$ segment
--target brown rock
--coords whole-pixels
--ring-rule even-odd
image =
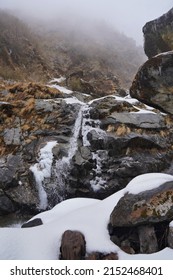
[[[82,233],[76,231],[72,231],[68,230],[63,233],[62,237],[60,250],[61,252],[61,259],[64,260],[79,260],[84,258],[86,252],[85,245],[85,239]]]

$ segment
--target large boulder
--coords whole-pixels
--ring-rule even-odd
[[[172,80],[173,74],[173,51],[168,52],[160,54],[150,59],[141,67],[137,73],[130,89],[130,93],[132,97],[136,98],[142,102],[146,104],[150,105],[163,111],[170,114],[173,114],[173,78]]]
[[[155,188],[148,190],[142,191],[138,193],[133,193],[127,192],[119,201],[113,210],[110,216],[109,233],[110,231],[111,240],[120,247],[126,252],[131,254],[136,253],[143,253],[147,254],[156,252],[168,246],[172,248],[172,227],[168,225],[172,221],[173,215],[173,181],[169,181]],[[134,188],[136,187],[134,184]],[[157,181],[157,175],[156,178]]]
[[[160,17],[147,23],[146,24],[143,28],[144,38],[144,48],[145,52],[148,57],[149,58],[163,52],[167,52],[168,51],[173,50],[173,8]]]
[[[141,225],[148,223],[151,224],[157,223],[165,221],[170,222],[173,216],[173,181],[167,182],[158,187],[148,191],[143,191],[137,194],[127,193],[121,198],[111,214],[110,223],[111,221],[112,226],[116,226],[123,227]]]

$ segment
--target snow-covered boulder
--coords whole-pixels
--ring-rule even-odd
[[[152,173],[138,176],[131,181],[124,190],[124,196],[121,197],[111,214],[110,218],[109,231],[113,242],[119,246],[126,252],[130,253],[134,250],[134,253],[153,253],[163,249],[168,244],[172,249],[172,228],[169,229],[169,223],[173,217],[173,176],[166,174]],[[167,240],[167,237],[168,228],[169,230],[169,236]]]
[[[135,178],[127,185],[125,194],[119,201],[111,214],[110,223],[115,227],[122,227],[140,225],[148,223],[156,223],[164,221],[171,221],[171,217],[173,217],[173,175],[152,173],[142,175]]]

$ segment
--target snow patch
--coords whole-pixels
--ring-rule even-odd
[[[56,84],[50,86],[49,84],[49,87],[58,89],[60,92],[67,94],[71,94],[72,92],[72,91],[62,86],[58,85],[54,85]]]
[[[60,76],[59,78],[55,78],[50,81],[49,83],[60,83],[66,80],[66,77]]]
[[[151,190],[158,187],[167,182],[173,181],[173,176],[168,174],[160,173],[147,173],[138,176],[131,180],[124,190],[126,192],[128,192],[132,194],[137,194],[141,192]]]
[[[65,98],[64,101],[68,104],[76,104],[85,105],[85,103],[79,100],[75,97],[70,97],[72,98],[68,97],[70,98]]]

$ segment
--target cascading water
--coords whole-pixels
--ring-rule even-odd
[[[58,187],[58,190],[56,187],[55,192],[58,192],[58,197],[60,202],[61,201],[65,199],[66,191],[66,185],[68,178],[68,173],[69,175],[71,161],[78,147],[78,139],[81,127],[82,119],[82,107],[81,107],[78,113],[72,133],[72,136],[70,140],[68,152],[67,156],[61,157],[63,158],[56,161],[56,165],[54,171]]]
[[[96,133],[98,137],[98,139],[104,139],[106,135],[106,132],[101,129],[100,126],[100,122],[99,120],[95,120],[90,118],[90,112],[91,108],[89,105],[85,105],[82,110],[83,114],[82,128],[82,132],[83,146],[90,146],[90,142],[88,141],[87,136],[90,131],[95,130]],[[97,150],[96,152],[92,152],[92,158],[95,162],[96,160],[96,167],[97,168],[93,169],[94,173],[94,179],[91,180],[90,183],[91,186],[94,191],[98,191],[101,187],[102,188],[106,187],[106,182],[102,177],[102,159],[104,155],[103,156],[103,151]]]
[[[78,141],[80,133],[81,132],[83,146],[90,147],[90,143],[87,138],[88,133],[94,130],[97,135],[97,139],[104,139],[106,134],[100,127],[100,121],[90,118],[90,110],[91,108],[89,104],[84,104],[79,103],[80,107],[74,126],[70,140],[68,148],[67,155],[57,160],[53,164],[53,157],[52,150],[54,146],[59,144],[56,141],[48,142],[45,147],[40,150],[40,153],[38,163],[37,163],[29,168],[33,173],[35,177],[36,185],[38,191],[40,202],[39,208],[43,210],[54,205],[63,200],[66,199],[66,195],[68,187],[68,178],[70,171],[71,165],[71,161],[76,152],[78,148]],[[98,151],[92,151],[92,158],[95,162],[96,166],[93,170],[93,179],[89,182],[94,191],[98,191],[99,189],[104,187],[106,184],[105,180],[102,179],[102,167],[103,151],[96,150]]]

